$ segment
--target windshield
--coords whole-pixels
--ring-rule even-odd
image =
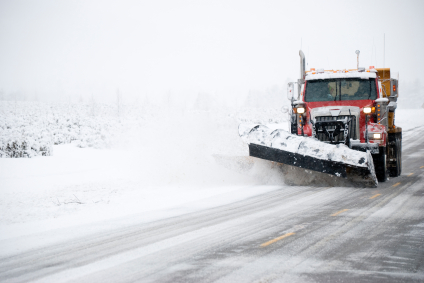
[[[377,97],[375,79],[369,79],[349,78],[347,79],[338,79],[316,80],[311,80],[306,82],[305,100],[306,102],[327,101],[356,100],[365,100],[370,99],[375,100]]]

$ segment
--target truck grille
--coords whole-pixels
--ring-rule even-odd
[[[349,126],[349,130],[350,138],[355,139],[357,139],[356,122],[356,117],[352,115],[353,116],[345,115],[342,115],[338,116],[319,116],[315,117],[316,121],[334,121],[344,119],[349,117],[353,118]],[[324,133],[317,133],[317,138],[321,141],[329,141],[329,140],[328,136]],[[344,141],[344,132],[342,131],[336,138],[335,140],[338,141]],[[328,126],[327,128],[328,130],[337,128],[334,126]]]

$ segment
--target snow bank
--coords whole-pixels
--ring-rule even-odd
[[[0,192],[2,196],[0,203],[0,227],[28,223],[72,218],[68,225],[74,225],[78,222],[90,221],[139,213],[147,213],[216,197],[221,200],[243,198],[269,190],[269,183],[278,183],[273,175],[276,171],[258,168],[251,174],[229,170],[215,162],[213,154],[247,156],[248,149],[236,132],[239,120],[257,116],[257,110],[238,111],[223,109],[176,108],[164,106],[135,104],[127,107],[119,117],[113,105],[98,105],[94,114],[90,105],[75,105],[31,103],[17,103],[15,112],[15,104],[3,104],[4,119],[11,129],[17,131],[24,125],[35,132],[44,133],[51,142],[54,153],[50,156],[35,156],[29,159],[0,158]],[[17,121],[13,119],[24,114],[29,116]],[[55,227],[60,224],[54,225],[49,222],[49,227]],[[255,187],[266,183],[267,187]],[[273,109],[272,113],[282,113]],[[10,136],[9,132],[0,135]],[[257,177],[266,170],[262,177]],[[27,132],[20,131],[21,136]]]
[[[123,118],[115,116],[113,105],[96,105],[95,111],[92,105],[76,104],[29,102],[20,102],[0,101],[1,116],[0,117],[0,157],[23,157],[48,156],[52,154],[53,145],[73,143],[79,147],[110,148],[117,134],[118,135],[128,127],[139,122],[136,117],[131,116]]]

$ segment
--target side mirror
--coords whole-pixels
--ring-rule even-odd
[[[288,82],[287,91],[287,98],[291,101],[295,100],[294,99],[294,84],[295,83],[291,82],[289,84]]]

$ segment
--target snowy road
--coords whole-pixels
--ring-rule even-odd
[[[43,247],[30,248],[0,256],[0,281],[5,282],[24,282],[29,281],[52,282],[260,282],[424,282],[424,144],[417,139],[424,132],[422,128],[405,134],[402,176],[380,184],[377,188],[367,189],[344,187],[285,187],[237,202],[201,211],[155,221],[138,223],[128,218],[128,225],[115,228],[114,222],[101,222],[99,232],[65,241],[58,240]],[[44,234],[26,236],[18,240],[31,243],[36,238],[53,236]],[[16,243],[16,239],[2,241],[2,247]]]

